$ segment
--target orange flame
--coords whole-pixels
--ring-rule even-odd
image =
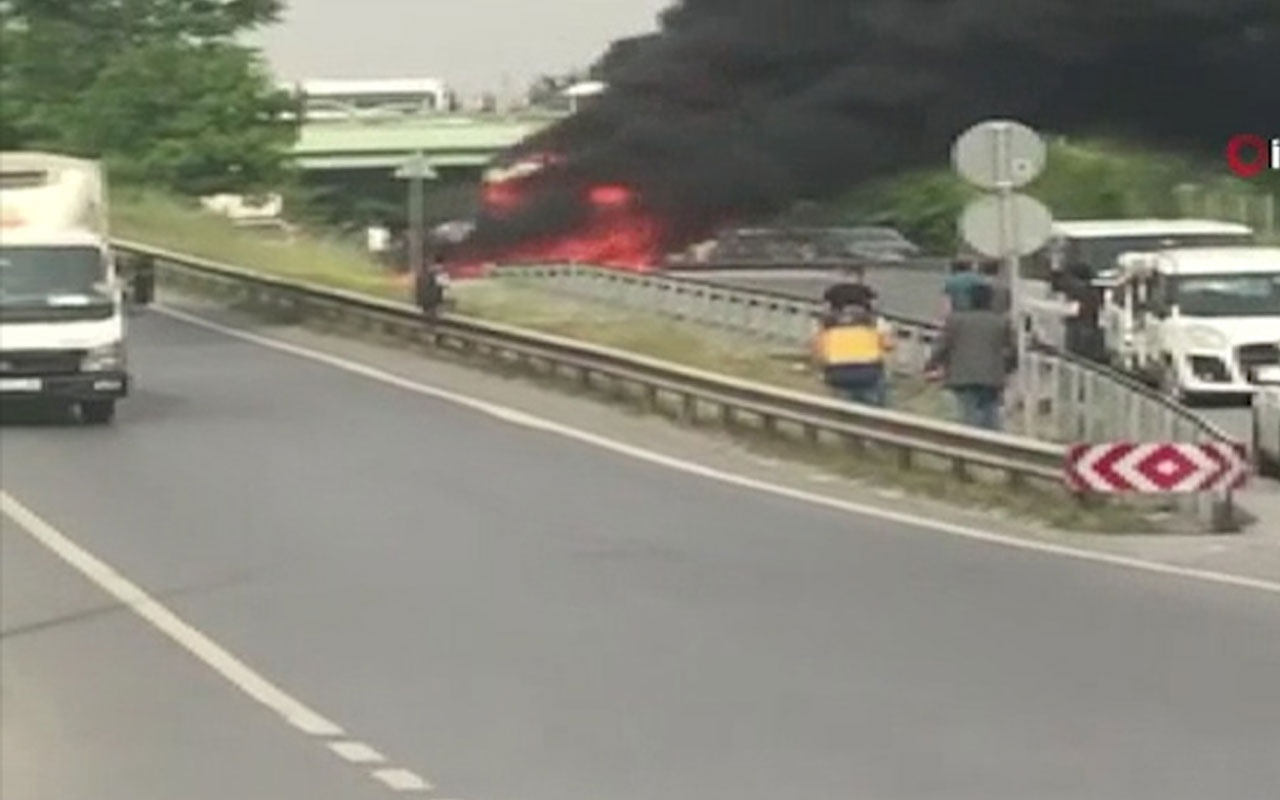
[[[661,259],[661,228],[654,219],[639,208],[634,192],[629,187],[613,184],[602,184],[587,189],[586,198],[591,207],[587,222],[577,230],[553,237],[525,242],[505,248],[491,259],[494,263],[578,262],[638,271],[650,271]],[[524,201],[524,184],[520,178],[487,182],[482,193],[483,202],[488,213],[503,215],[518,207]],[[479,265],[458,265],[452,270],[459,274],[475,274]]]

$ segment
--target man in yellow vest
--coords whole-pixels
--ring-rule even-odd
[[[891,331],[868,307],[855,305],[829,316],[814,340],[815,357],[822,368],[825,382],[836,393],[854,402],[878,406],[887,406],[887,380],[886,359],[893,346]]]

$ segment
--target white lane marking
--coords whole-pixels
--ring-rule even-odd
[[[9,518],[39,543],[81,573],[94,584],[246,694],[280,715],[287,723],[310,736],[324,739],[343,735],[343,729],[284,692],[206,636],[191,626],[113,568],[75,543],[4,490],[0,490],[0,513]],[[359,742],[345,740],[331,743],[330,747],[336,754],[354,763],[381,763],[386,760],[373,749]],[[422,779],[405,770],[384,769],[373,773],[373,777],[399,791],[408,791],[419,785],[429,787]]]
[[[288,723],[304,733],[314,736],[337,736],[343,733],[342,729],[275,686],[193,627],[189,625],[111,567],[77,545],[6,492],[0,490],[0,510],[47,548],[78,570],[91,581],[246,694],[277,713]]]
[[[351,741],[339,741],[328,744],[330,748],[339,756],[350,762],[360,764],[380,764],[386,762],[386,758],[380,753],[368,745],[361,742]]]
[[[449,402],[516,425],[571,439],[635,459],[723,483],[826,508],[938,532],[978,542],[1174,577],[1260,591],[1280,595],[1280,582],[1229,573],[1180,566],[1072,546],[1056,544],[990,532],[940,520],[899,512],[774,484],[677,458],[570,427],[509,407],[420,383],[377,368],[327,353],[240,330],[194,315],[168,308],[156,307],[166,316],[239,340],[322,364],[421,395]]]
[[[393,790],[401,792],[430,792],[435,788],[418,775],[403,769],[385,769],[373,772],[374,778],[382,782]]]

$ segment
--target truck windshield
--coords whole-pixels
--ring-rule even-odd
[[[102,253],[91,247],[0,247],[0,304],[7,307],[36,305],[49,306],[75,306],[94,305],[111,301],[101,288],[107,274]]]
[[[1175,299],[1181,315],[1196,317],[1280,317],[1280,272],[1272,274],[1237,274],[1182,276],[1175,280]]]
[[[1256,244],[1253,235],[1223,234],[1185,234],[1176,235],[1117,237],[1078,239],[1071,241],[1067,249],[1067,260],[1081,261],[1089,265],[1095,273],[1114,268],[1119,257],[1128,252],[1141,252],[1173,248],[1250,246]]]

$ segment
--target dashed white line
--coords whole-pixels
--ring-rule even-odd
[[[430,792],[435,788],[418,775],[403,769],[386,769],[373,772],[373,776],[393,790],[401,792]]]
[[[378,764],[385,763],[386,759],[383,755],[365,743],[352,741],[338,741],[329,743],[330,748],[338,755],[348,761],[359,764]]]
[[[755,479],[632,445],[565,425],[520,410],[417,382],[390,372],[324,352],[229,327],[195,315],[168,308],[156,308],[165,315],[226,336],[325,365],[387,385],[454,404],[526,428],[577,441],[630,458],[726,484],[868,518],[884,520],[983,543],[1171,577],[1280,595],[1280,581],[1189,567],[1001,534],[909,513],[895,511]]]
[[[91,582],[253,699],[275,712],[291,726],[311,737],[330,739],[344,735],[343,729],[283,691],[202,633],[184,621],[112,567],[78,545],[5,491],[0,490],[0,512],[14,521],[19,528],[86,577]],[[430,791],[432,787],[420,777],[405,769],[379,769],[371,776],[395,791]],[[349,762],[361,764],[379,764],[385,761],[381,754],[361,742],[344,739],[328,743],[332,751]]]

